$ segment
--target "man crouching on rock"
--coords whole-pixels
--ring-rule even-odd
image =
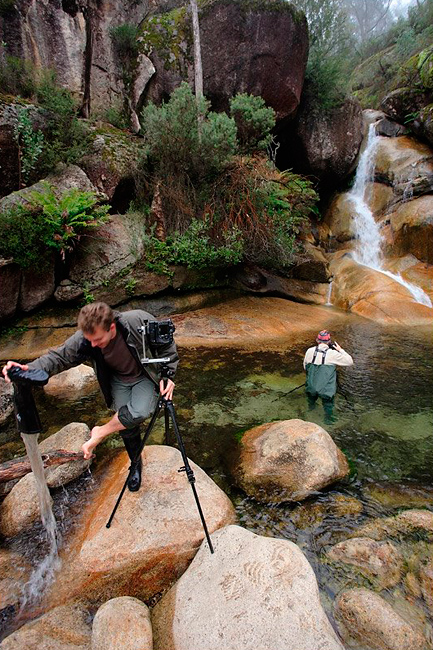
[[[122,437],[129,457],[133,462],[139,451],[141,442],[139,426],[155,409],[159,393],[171,401],[175,385],[173,381],[179,359],[174,341],[164,346],[159,345],[157,351],[153,350],[149,342],[145,341],[146,351],[143,350],[143,339],[139,329],[145,326],[145,322],[155,320],[152,315],[142,310],[132,310],[121,313],[113,311],[110,306],[102,302],[95,302],[82,307],[78,317],[78,331],[63,344],[25,366],[10,360],[3,368],[3,374],[8,382],[7,370],[16,365],[24,370],[31,369],[42,369],[51,376],[90,360],[93,366],[102,392],[108,407],[115,411],[114,416],[105,425],[92,427],[90,440],[82,446],[85,459],[90,459],[96,446],[109,435],[118,431]],[[141,458],[128,480],[129,491],[138,491],[141,484]],[[146,354],[155,358],[169,357],[170,361],[164,365],[164,375],[167,379],[165,386],[161,364],[142,365],[141,360]]]

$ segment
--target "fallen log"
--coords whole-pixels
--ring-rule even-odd
[[[13,480],[21,478],[32,470],[28,456],[18,457],[4,463],[0,464],[0,483],[4,483]],[[63,450],[54,450],[42,454],[42,460],[45,468],[51,466],[64,464],[73,461],[83,460],[83,452],[74,452]]]

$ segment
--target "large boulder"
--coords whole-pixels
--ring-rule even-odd
[[[404,255],[408,253],[414,255],[417,259],[429,264],[433,264],[433,195],[429,194],[398,205],[393,213],[387,215],[391,231],[391,241],[390,245],[394,255]]]
[[[239,458],[235,463],[234,474],[237,484],[251,496],[261,501],[270,502],[298,501],[343,478],[349,473],[349,467],[345,456],[337,447],[327,432],[319,425],[301,420],[293,419],[258,426],[246,432],[241,441]]]
[[[88,291],[107,282],[139,259],[143,252],[142,225],[139,215],[132,212],[127,215],[113,215],[108,222],[92,230],[92,234],[82,238],[80,246],[71,257],[68,280],[72,284],[63,283],[56,289],[55,298],[61,302],[83,295],[85,289]],[[71,284],[73,288],[73,294],[71,291]]]
[[[11,258],[9,259],[0,258],[0,283],[2,290],[0,294],[0,322],[11,318],[15,315],[18,305],[20,293],[21,273],[21,269]]]
[[[72,603],[67,605],[56,607],[34,620],[24,625],[20,629],[6,637],[1,644],[2,650],[59,650],[90,650],[91,635],[90,614],[86,607],[79,603]]]
[[[213,534],[212,539],[215,549],[214,555],[210,555],[205,545],[201,547],[189,568],[176,584],[155,607],[152,613],[155,650],[178,650],[204,648],[208,650],[257,650],[311,650],[319,647],[323,650],[343,650],[321,606],[315,575],[306,558],[294,543],[284,540],[261,537],[237,526],[228,526]]]
[[[433,151],[429,146],[407,136],[395,138],[380,137],[377,145],[375,157],[375,178],[380,181],[388,183],[394,187],[394,191],[410,198],[413,187],[423,180],[427,191],[433,184]]]
[[[140,140],[126,131],[115,128],[102,122],[90,127],[90,142],[89,149],[80,161],[80,165],[96,188],[107,196],[114,210],[123,213],[127,210],[131,201],[135,194],[135,186],[133,178],[140,151]]]
[[[127,595],[147,600],[170,587],[186,568],[203,540],[204,532],[192,490],[185,473],[177,471],[183,464],[181,454],[174,448],[162,446],[146,446],[143,452],[142,488],[137,493],[125,492],[110,528],[105,527],[126,477],[129,464],[126,454],[122,453],[111,463],[94,497],[94,501],[87,508],[68,549],[68,565],[53,588],[51,598],[54,603],[62,602],[78,594],[100,603],[110,598]],[[196,480],[196,488],[209,532],[235,521],[235,511],[229,499],[201,469],[191,462]]]
[[[241,265],[232,276],[231,283],[237,288],[253,293],[278,295],[302,303],[325,305],[328,298],[329,288],[328,275],[329,277],[328,263],[324,255],[319,251],[315,262],[313,261],[311,267],[307,261],[299,270],[299,275],[317,275],[321,280],[313,280],[283,277],[272,271],[252,265]]]
[[[7,383],[2,378],[0,381],[0,424],[3,424],[9,417],[13,412],[14,408],[13,403],[13,395],[14,391],[12,383]]]
[[[268,106],[274,108],[278,119],[293,115],[299,104],[308,54],[308,35],[307,24],[304,14],[292,4],[278,0],[272,3],[259,3],[255,5],[240,0],[233,3],[218,1],[202,6],[199,16],[203,71],[204,93],[216,110],[227,110],[230,98],[237,93],[248,93],[262,96]],[[190,15],[176,9],[170,13],[150,18],[143,26],[143,43],[149,48],[149,56],[157,71],[150,82],[146,98],[158,103],[169,95],[182,80],[193,79],[192,63],[193,59]]]
[[[335,614],[340,632],[344,640],[349,644],[359,644],[363,647],[367,646],[372,650],[419,650],[426,650],[431,647],[424,635],[395,611],[387,601],[377,594],[366,589],[359,588],[345,591],[340,594],[335,603]]]
[[[19,184],[18,155],[18,147],[14,135],[14,127],[17,121],[17,107],[13,104],[7,104],[0,100],[0,166],[2,177],[2,181],[0,187],[0,198],[17,189]]]
[[[315,176],[319,181],[321,186],[328,193],[338,185],[354,168],[363,137],[363,117],[361,105],[355,99],[347,99],[344,104],[328,113],[320,112],[312,106],[308,100],[303,101],[294,126],[283,127],[280,133],[282,144],[279,154],[280,165],[284,168],[293,168],[296,172]]]
[[[153,650],[153,636],[149,608],[142,602],[135,598],[125,596],[112,599],[104,603],[98,610],[93,621],[92,629],[91,650]]]
[[[69,369],[51,377],[48,382],[44,387],[44,391],[49,395],[56,398],[71,401],[77,400],[82,397],[90,394],[98,389],[98,384],[94,370],[90,367],[81,363],[80,365]]]

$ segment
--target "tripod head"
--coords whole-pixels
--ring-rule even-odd
[[[144,321],[144,325],[137,328],[137,331],[142,334],[143,357],[140,362],[144,364],[163,363],[170,363],[170,357],[151,358],[146,355],[146,336],[148,337],[151,345],[156,348],[168,345],[173,342],[173,334],[175,330],[175,327],[170,318],[163,321]]]

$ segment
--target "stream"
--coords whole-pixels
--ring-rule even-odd
[[[324,607],[331,616],[333,598],[345,587],[369,585],[366,579],[348,571],[337,572],[324,558],[324,553],[334,544],[346,538],[361,524],[371,519],[397,513],[401,508],[425,507],[433,511],[433,407],[431,397],[433,378],[433,348],[431,336],[424,330],[386,327],[358,319],[344,322],[332,332],[334,339],[354,357],[354,367],[339,370],[339,392],[336,399],[336,423],[325,426],[321,403],[312,411],[307,410],[304,388],[287,394],[306,380],[301,366],[305,349],[313,342],[306,338],[291,347],[286,343],[279,352],[249,352],[216,348],[182,349],[174,402],[188,457],[202,467],[229,496],[234,504],[241,525],[258,534],[288,539],[299,545],[316,572]],[[318,423],[328,431],[349,460],[351,471],[349,478],[298,504],[265,505],[257,503],[236,488],[230,479],[230,464],[240,433],[260,423],[292,418],[299,418]],[[85,422],[91,427],[108,414],[98,393],[74,403],[59,403],[38,389],[35,396],[44,428],[43,438],[73,421]],[[64,540],[72,532],[78,512],[85,507],[97,483],[89,473],[73,483],[53,492],[55,514]],[[8,548],[24,555],[38,566],[47,548],[41,540],[36,545],[33,537],[41,532],[37,525],[32,531],[2,543]],[[10,419],[0,430],[0,461],[25,452]],[[98,448],[98,461],[93,472],[123,445],[113,436],[108,443]],[[402,586],[380,593],[393,603],[404,600]],[[152,433],[151,444],[163,443],[163,421],[162,417]],[[415,604],[413,616],[424,619],[423,604],[421,600]]]

